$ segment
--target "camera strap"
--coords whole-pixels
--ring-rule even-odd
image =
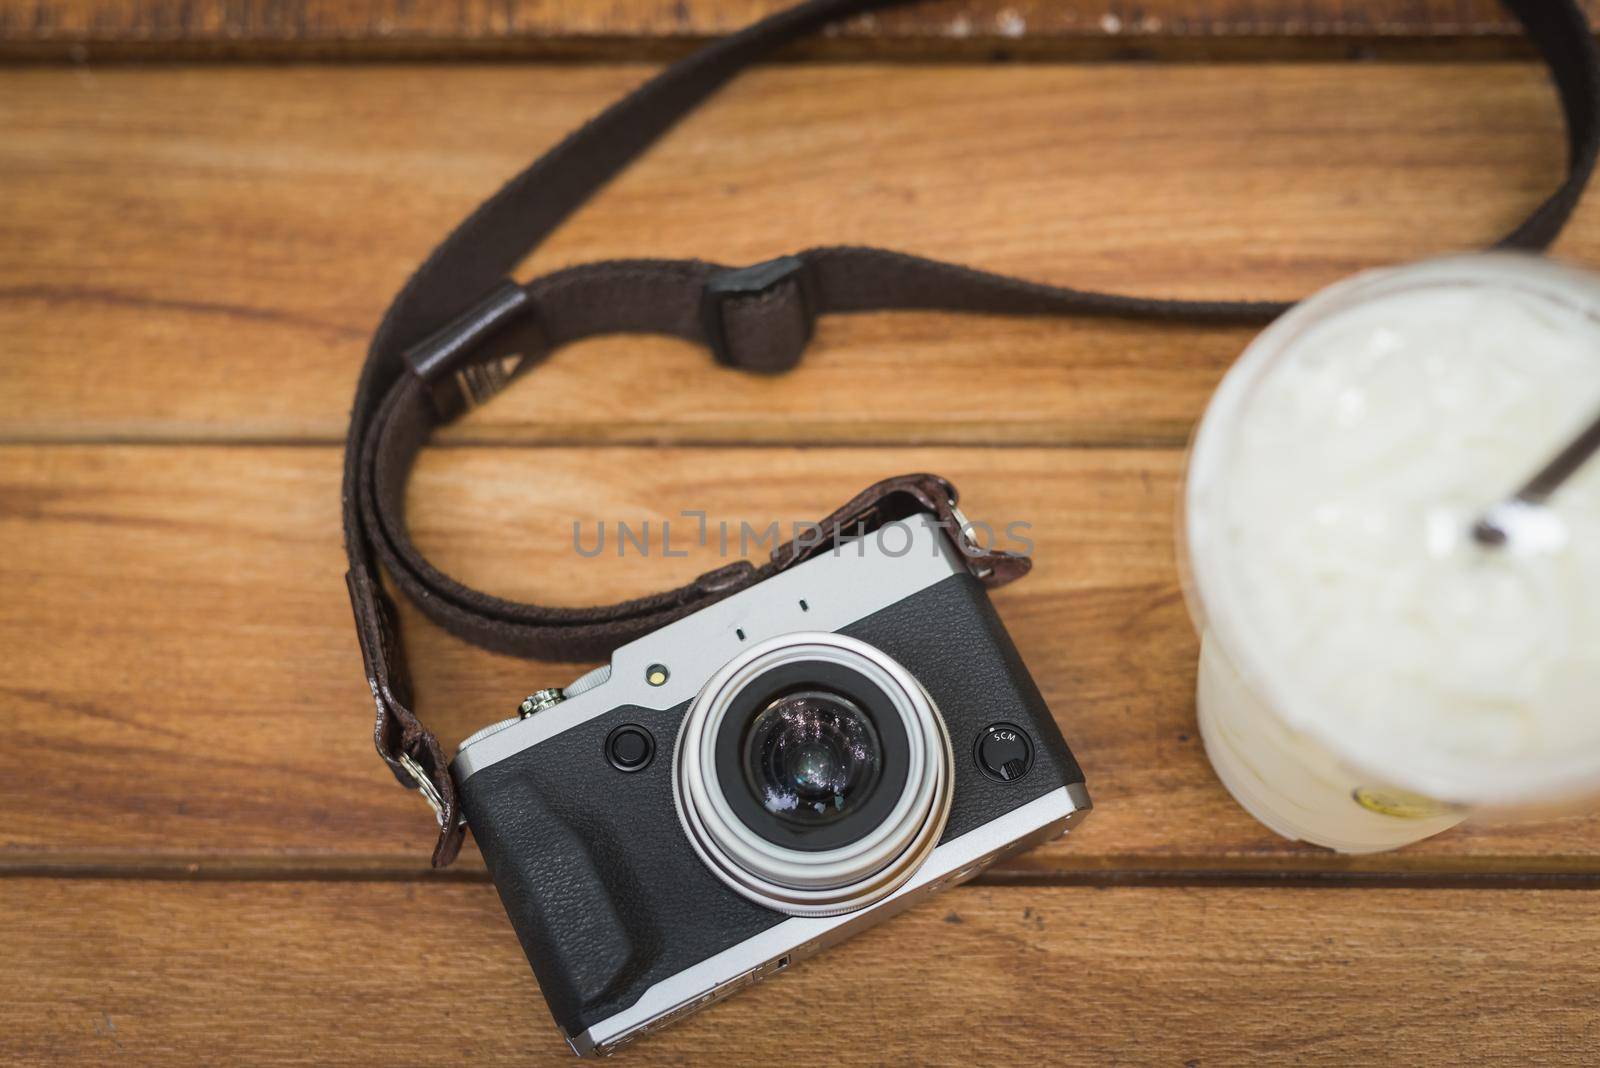
[[[517,264],[605,183],[734,75],[775,50],[846,16],[903,4],[908,0],[811,0],[766,18],[673,64],[567,137],[480,206],[436,248],[395,297],[373,338],[355,395],[345,457],[343,507],[348,585],[376,715],[376,747],[402,784],[422,791],[439,817],[441,832],[432,862],[446,866],[459,851],[463,830],[447,756],[416,715],[393,604],[380,582],[379,569],[432,620],[464,639],[499,652],[546,660],[599,660],[626,643],[827,549],[832,539],[795,539],[760,567],[744,560],[709,572],[682,588],[603,607],[559,608],[512,602],[466,587],[432,566],[415,548],[406,530],[403,492],[417,453],[434,428],[484,402],[555,349],[578,339],[622,331],[666,334],[704,345],[723,367],[774,374],[795,366],[821,314],[884,310],[929,310],[1020,315],[1087,315],[1208,322],[1266,322],[1290,306],[1279,302],[1160,300],[1053,286],[883,249],[860,247],[816,248],[749,267],[729,267],[692,260],[614,260],[570,267],[521,284],[507,280]],[[1565,182],[1495,247],[1538,251],[1548,246],[1574,211],[1600,152],[1600,62],[1585,16],[1576,0],[1504,0],[1550,68],[1565,114],[1569,151]],[[972,573],[995,585],[1026,572],[1027,560],[967,543],[953,487],[935,476],[914,474],[873,486],[818,525],[825,532],[853,534],[921,510],[935,514],[961,545]]]

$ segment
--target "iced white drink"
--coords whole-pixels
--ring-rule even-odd
[[[1181,522],[1189,599],[1203,639],[1197,696],[1201,733],[1216,771],[1242,805],[1280,834],[1356,853],[1397,847],[1449,828],[1472,810],[1561,803],[1600,792],[1600,459],[1580,470],[1546,506],[1503,513],[1508,544],[1489,549],[1471,536],[1475,519],[1514,490],[1600,413],[1600,278],[1530,257],[1503,254],[1451,259],[1363,275],[1317,295],[1262,333],[1224,380],[1195,436]]]

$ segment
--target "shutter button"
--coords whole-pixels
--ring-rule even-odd
[[[614,729],[608,736],[606,742],[606,752],[611,764],[620,771],[629,772],[639,771],[649,764],[654,754],[655,744],[653,737],[647,729],[639,725],[625,724]]]
[[[1004,782],[1010,782],[1021,778],[1031,769],[1033,757],[1032,744],[1026,733],[1016,726],[1004,723],[995,723],[986,728],[980,736],[975,747],[975,757],[980,768],[989,778]]]

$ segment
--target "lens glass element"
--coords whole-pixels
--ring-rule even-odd
[[[873,722],[854,701],[840,694],[814,688],[791,691],[773,698],[750,723],[744,742],[744,769],[749,785],[766,810],[782,820],[804,828],[835,823],[858,809],[872,795],[882,774],[883,754]]]

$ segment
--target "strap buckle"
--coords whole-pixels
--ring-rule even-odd
[[[778,373],[795,367],[813,333],[815,317],[804,260],[796,256],[784,256],[752,266],[719,270],[710,276],[704,286],[699,313],[704,338],[718,364],[761,373]]]
[[[953,529],[950,533],[958,548],[969,562],[973,575],[980,580],[986,580],[994,574],[994,566],[986,560],[990,551],[978,542],[973,533],[973,526],[959,507],[954,496],[946,497],[948,514]]]
[[[409,775],[415,786],[434,813],[437,822],[441,828],[446,828],[446,806],[437,788],[418,762],[409,753],[402,751],[398,756],[398,763]],[[464,825],[466,821],[464,815],[458,815],[456,823],[458,827]]]

